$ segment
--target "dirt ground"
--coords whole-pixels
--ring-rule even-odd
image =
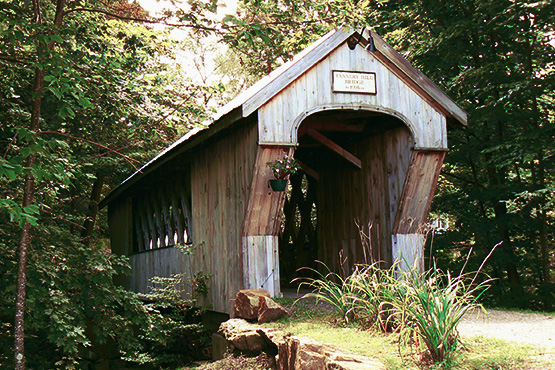
[[[509,311],[495,310],[487,310],[487,316],[480,311],[475,311],[466,315],[458,327],[459,332],[463,337],[482,336],[497,338],[502,339],[519,344],[529,344],[535,347],[545,349],[540,358],[547,361],[555,362],[555,316],[551,316],[543,314],[514,312]]]

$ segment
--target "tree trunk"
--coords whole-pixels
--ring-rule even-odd
[[[25,332],[24,327],[26,295],[28,251],[31,239],[31,226],[29,222],[26,222],[21,233],[19,247],[19,253],[16,300],[14,324],[14,348],[15,370],[25,370],[26,362],[24,346],[25,342]],[[30,129],[37,134],[40,132],[40,124],[42,97],[44,86],[44,69],[36,68],[33,89],[33,99],[30,124]],[[31,171],[25,178],[23,201],[23,208],[34,203],[35,180]],[[65,0],[57,0],[54,24],[57,27],[62,26],[63,12],[65,5]],[[39,0],[33,0],[33,7],[34,19],[37,24],[42,24],[42,15],[41,4]],[[40,43],[37,47],[37,56],[40,61],[42,52],[47,48],[52,49],[54,45],[54,41],[47,45]],[[30,154],[26,161],[26,166],[31,169],[37,162],[37,154]]]
[[[81,237],[88,248],[90,245],[90,241],[93,231],[95,222],[97,217],[98,209],[98,205],[100,201],[102,187],[104,183],[105,176],[97,174],[96,179],[93,184],[91,192],[91,196],[88,210],[86,219],[84,223],[84,228],[81,233]]]
[[[553,305],[553,297],[551,287],[550,264],[550,255],[548,246],[547,223],[547,213],[544,207],[538,210],[539,236],[541,263],[542,278],[541,289],[544,305],[543,309],[546,311],[552,311]],[[542,203],[542,205],[546,203]]]
[[[29,222],[26,222],[21,233],[19,248],[19,257],[18,268],[14,331],[14,347],[15,369],[20,370],[25,369],[24,337],[24,319],[26,292],[27,274],[27,264],[28,252],[31,236],[31,226]],[[41,96],[44,84],[44,72],[36,68],[35,75],[35,80],[33,89],[34,97],[30,126],[31,130],[37,133],[40,131],[40,113],[42,100]],[[31,172],[26,177],[24,186],[23,207],[31,205],[34,200],[35,184],[35,180]],[[26,165],[29,169],[35,165],[37,158],[37,154],[32,154],[27,158]]]

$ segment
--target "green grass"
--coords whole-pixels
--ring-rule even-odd
[[[340,315],[321,305],[315,306],[313,301],[300,301],[293,305],[295,299],[277,299],[281,304],[291,307],[292,315],[277,322],[265,324],[269,327],[274,327],[290,332],[295,335],[308,337],[318,341],[335,345],[361,355],[378,358],[385,365],[388,370],[417,369],[435,369],[431,363],[426,361],[422,353],[414,348],[406,348],[399,346],[399,338],[398,334],[384,333],[374,330],[364,330],[356,324],[345,324]],[[452,370],[513,370],[544,369],[555,368],[555,363],[538,363],[535,357],[542,353],[541,349],[511,343],[502,340],[484,337],[461,338],[465,348],[457,352]]]

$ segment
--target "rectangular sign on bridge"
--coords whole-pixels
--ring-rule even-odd
[[[334,70],[332,73],[332,88],[333,92],[355,93],[376,94],[376,74],[372,72],[365,72],[343,71]]]

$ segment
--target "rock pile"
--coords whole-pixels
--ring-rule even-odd
[[[276,356],[276,362],[278,370],[384,370],[385,366],[378,360],[353,354],[334,346],[320,343],[311,339],[296,336],[269,328],[264,328],[241,319],[231,319],[221,324],[219,333],[225,340],[229,349],[251,354],[266,352]]]

